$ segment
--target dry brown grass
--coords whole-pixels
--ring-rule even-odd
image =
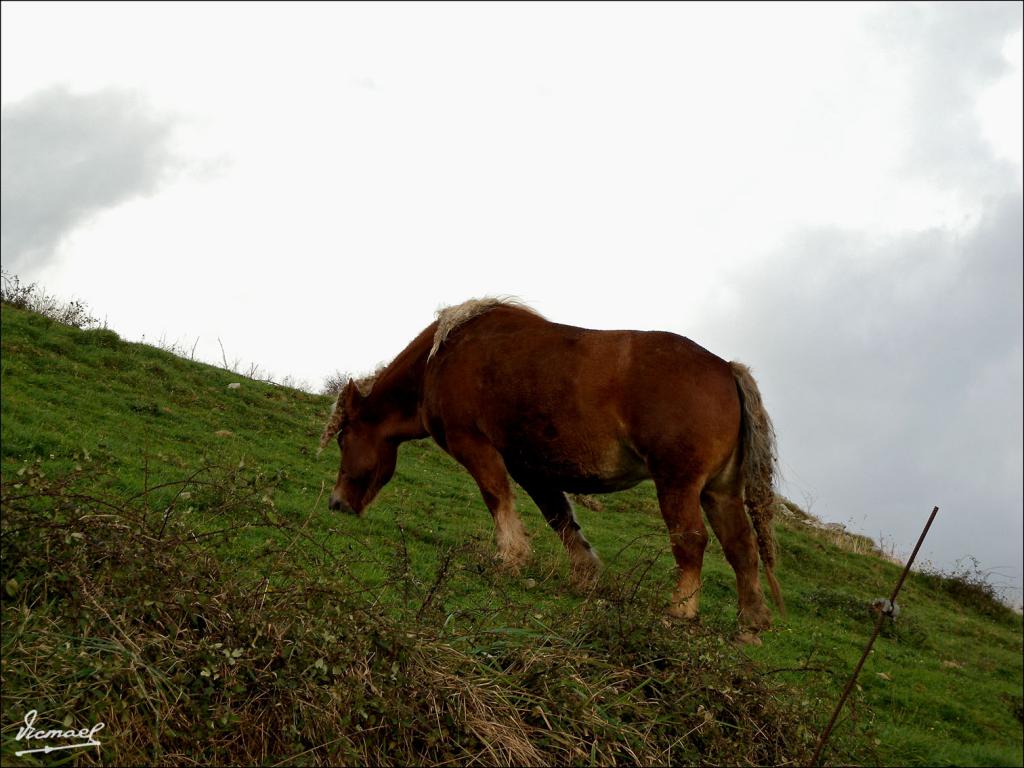
[[[875,556],[901,566],[904,562],[898,558],[893,551],[885,549],[868,536],[848,531],[842,523],[826,523],[804,510],[792,500],[776,494],[774,506],[778,516],[789,524],[811,533],[815,537],[831,545],[850,553]]]

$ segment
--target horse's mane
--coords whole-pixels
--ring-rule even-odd
[[[460,304],[439,309],[436,313],[437,323],[432,347],[428,355],[428,361],[436,353],[447,338],[453,331],[472,319],[499,306],[514,307],[541,316],[537,312],[516,298],[507,296],[471,299]],[[344,413],[341,404],[343,386],[338,392],[330,416],[321,436],[320,452],[343,427]],[[363,397],[368,396],[379,377],[389,366],[382,364],[372,373],[353,380],[353,384]]]
[[[490,310],[500,306],[506,306],[518,308],[539,316],[535,310],[516,298],[506,296],[471,299],[460,304],[439,309],[436,314],[437,326],[434,337],[433,345],[428,356],[428,360],[433,357],[450,334],[456,329],[472,319]]]
[[[360,394],[365,397],[369,394],[381,373],[385,370],[388,364],[380,363],[373,372],[354,379],[353,382]]]

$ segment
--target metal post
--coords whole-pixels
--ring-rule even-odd
[[[880,612],[872,634],[856,667],[851,676],[833,713],[829,722],[820,738],[810,765],[818,767],[822,751],[833,729],[842,708],[849,695],[879,633],[887,614]],[[890,606],[895,606],[897,596],[903,584],[938,511],[938,506],[934,507],[918,541],[903,570],[890,598]]]

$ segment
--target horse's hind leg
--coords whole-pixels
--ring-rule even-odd
[[[449,433],[447,437],[447,448],[450,454],[466,468],[476,481],[486,504],[495,521],[495,537],[498,549],[498,556],[505,566],[515,569],[526,562],[530,554],[529,542],[521,520],[514,508],[514,500],[504,460],[495,448],[482,438],[471,435]]]
[[[767,629],[770,625],[770,614],[765,604],[758,571],[759,560],[755,536],[740,495],[735,491],[705,489],[700,498],[710,524],[721,544],[725,555],[736,574],[739,603],[739,623],[741,627],[754,630]]]
[[[669,609],[670,614],[679,618],[694,619],[698,615],[701,587],[701,571],[704,552],[708,537],[701,512],[700,501],[700,486],[694,483],[682,484],[656,479],[655,483],[662,515],[668,528],[672,549],[679,571],[679,576]]]
[[[584,585],[592,583],[600,566],[600,561],[590,544],[582,534],[571,505],[564,492],[557,489],[531,483],[524,483],[523,486],[540,509],[551,528],[558,534],[570,558],[571,578],[575,584]]]

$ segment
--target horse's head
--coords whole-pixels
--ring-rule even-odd
[[[341,460],[337,480],[330,496],[329,505],[330,510],[341,510],[361,515],[380,490],[391,478],[395,470],[397,458],[397,445],[383,436],[382,422],[373,419],[365,405],[365,397],[351,379],[338,396],[331,416],[321,439],[321,449],[336,435],[341,452]]]

